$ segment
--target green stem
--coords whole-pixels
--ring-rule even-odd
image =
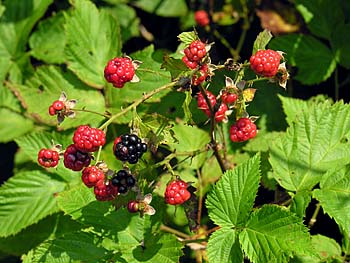
[[[109,115],[100,113],[95,111],[84,109],[69,109],[72,111],[79,112],[83,112],[95,114],[103,117],[107,118],[111,117]]]
[[[110,117],[111,118],[99,127],[100,129],[104,129],[108,127],[114,120],[125,114],[134,108],[135,108],[139,105],[153,96],[158,93],[169,88],[175,87],[174,86],[178,83],[176,82],[171,82],[152,91],[146,94],[141,98],[135,101],[127,107],[118,113]]]
[[[237,54],[236,50],[234,50],[230,44],[220,33],[220,32],[215,29],[213,31],[214,36],[218,39],[219,39],[222,44],[227,48],[234,59],[235,61],[237,58]]]
[[[317,219],[316,219],[320,210],[320,204],[318,203],[317,202],[315,210],[309,222],[308,226],[309,228],[314,227],[312,226],[316,223]]]
[[[160,230],[170,233],[174,234],[185,239],[189,239],[192,238],[188,235],[182,232],[177,230],[164,225],[161,225],[160,228]]]

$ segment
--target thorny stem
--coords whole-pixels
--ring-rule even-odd
[[[316,223],[317,219],[316,219],[318,214],[320,210],[320,204],[318,203],[317,202],[315,210],[309,222],[308,226],[309,228],[314,227],[312,226]]]
[[[166,89],[174,87],[177,83],[178,82],[172,82],[155,89],[148,93],[143,95],[143,97],[135,101],[127,107],[118,113],[112,116],[103,124],[98,128],[100,129],[104,129],[108,127],[114,120],[121,116],[125,114],[129,111],[136,107],[156,94]]]
[[[202,181],[201,172],[197,169],[198,184],[199,188],[199,192],[198,209],[197,218],[197,222],[200,226],[201,218],[203,203],[203,198]]]
[[[226,170],[226,168],[222,158],[219,152],[218,145],[216,141],[215,130],[215,112],[208,97],[207,98],[206,90],[201,86],[200,85],[200,90],[207,104],[211,114],[210,119],[211,125],[210,129],[211,139],[211,148],[213,149],[214,155],[216,158],[218,162],[222,172],[223,174]]]

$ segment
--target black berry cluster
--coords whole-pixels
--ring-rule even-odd
[[[113,177],[111,181],[113,186],[118,187],[118,192],[124,194],[122,193],[127,193],[129,189],[135,186],[136,181],[132,174],[131,174],[126,170],[122,169],[117,172],[116,176]]]
[[[143,153],[147,151],[147,145],[141,141],[141,140],[137,135],[133,134],[125,134],[115,139],[114,144],[114,154],[116,158],[122,161],[127,161],[131,164],[134,164],[138,162],[139,158],[141,158],[143,154]]]

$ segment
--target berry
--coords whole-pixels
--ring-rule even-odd
[[[221,96],[222,102],[228,104],[232,104],[238,99],[238,95],[237,94],[228,92],[229,91],[224,91]]]
[[[130,213],[135,213],[139,211],[139,202],[138,202],[134,200],[130,200],[128,203],[127,208]]]
[[[109,201],[115,199],[115,198],[118,194],[118,187],[113,186],[110,182],[109,180],[108,182],[100,184],[95,185],[94,188],[94,192],[95,196],[98,201]]]
[[[257,133],[257,129],[255,124],[248,118],[240,118],[237,122],[230,127],[230,132],[229,130],[230,135],[230,139],[234,142],[243,142],[255,137]]]
[[[59,111],[63,110],[65,106],[64,102],[59,100],[57,100],[52,103],[52,104],[49,108],[49,114],[52,116],[56,115]]]
[[[136,181],[134,177],[128,171],[124,170],[120,170],[116,173],[118,174],[112,178],[111,181],[112,185],[118,187],[119,191],[119,193],[125,193],[131,188],[135,185]]]
[[[271,77],[275,76],[278,70],[280,62],[281,56],[279,53],[273,50],[267,49],[269,50],[261,50],[257,51],[254,55],[250,57],[250,66],[251,68],[256,74],[261,75],[265,77]]]
[[[122,161],[127,161],[131,164],[134,164],[138,162],[139,158],[141,158],[143,154],[143,153],[147,151],[147,146],[146,144],[141,142],[141,140],[137,135],[131,134],[126,134],[121,136],[118,140],[119,136],[114,142],[114,146],[113,148],[115,157]]]
[[[206,64],[204,64],[200,67],[199,72],[199,76],[195,75],[193,76],[192,81],[193,85],[198,85],[205,81],[208,76],[208,65]]]
[[[77,148],[74,144],[70,144],[66,149],[64,153],[64,165],[65,167],[74,171],[79,171],[83,169],[85,167],[89,166],[89,165],[91,161],[91,157],[90,153],[81,151],[77,149]]]
[[[91,127],[87,125],[83,125],[78,127],[73,136],[73,142],[77,149],[84,152],[92,152],[97,151],[99,147],[104,145],[105,143],[105,134],[102,130],[95,128],[91,128]]]
[[[118,88],[122,88],[126,82],[128,82],[132,80],[135,74],[135,69],[131,59],[130,59],[126,57],[120,58],[121,57],[116,57],[108,62],[104,70],[104,74],[105,78],[108,82],[112,83],[114,87]]]
[[[198,63],[194,61],[190,61],[187,57],[188,56],[184,56],[182,59],[182,60],[186,65],[187,67],[191,69],[195,69],[198,65]]]
[[[90,188],[98,184],[103,184],[105,179],[105,175],[102,170],[95,166],[91,166],[84,168],[84,170],[82,172],[82,180],[85,185]]]
[[[183,203],[189,199],[191,195],[187,188],[188,184],[181,180],[174,180],[169,183],[166,188],[165,193],[165,202],[172,205],[182,204]]]
[[[49,168],[50,167],[54,167],[58,165],[59,159],[59,154],[57,151],[49,149],[41,149],[38,153],[38,161],[41,166]]]
[[[205,44],[199,40],[194,40],[184,51],[184,52],[189,61],[196,62],[198,62],[202,60],[205,56],[207,54]]]
[[[226,118],[226,114],[225,114],[228,109],[228,107],[225,103],[221,103],[218,109],[215,113],[215,120],[216,122],[220,122],[224,120]],[[208,117],[210,117],[209,115]]]
[[[210,116],[210,112],[209,107],[202,93],[200,92],[198,93],[197,102],[198,108],[205,112],[206,114]],[[211,91],[206,90],[206,95],[208,98],[212,107],[214,107],[216,103],[216,99],[215,95],[210,92]]]
[[[209,18],[208,13],[204,10],[199,10],[194,13],[194,17],[197,24],[203,27],[208,25],[210,21]]]

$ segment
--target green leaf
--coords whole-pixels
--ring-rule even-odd
[[[57,125],[57,118],[48,114],[48,109],[52,102],[59,99],[61,92],[64,91],[69,99],[77,99],[76,109],[83,109],[90,110],[101,113],[105,112],[104,99],[100,91],[89,88],[81,82],[70,72],[62,72],[58,67],[52,66],[43,66],[38,68],[34,76],[26,82],[26,86],[22,85],[16,85],[10,84],[13,90],[15,90],[22,101],[22,104],[25,104],[28,112],[30,114],[35,118],[47,124]],[[92,126],[97,126],[103,118],[99,115],[81,112],[77,112],[75,119],[66,118],[60,126],[60,128],[65,129],[76,127],[80,125],[88,123]]]
[[[333,32],[338,26],[344,22],[344,14],[341,8],[340,1],[336,0],[320,0],[316,1],[300,0],[295,1],[296,7],[303,17],[307,25],[311,32],[317,36],[330,40]]]
[[[350,49],[350,24],[342,24],[344,25],[340,25],[333,29],[333,34],[331,39],[331,43],[333,51],[339,56],[338,63],[348,69],[350,69],[350,52],[348,52]]]
[[[111,255],[108,255],[108,251],[99,245],[100,241],[100,238],[90,233],[87,233],[79,231],[81,232],[69,233],[56,239],[48,240],[37,247],[34,251],[34,257],[32,262],[35,263],[43,262],[48,263],[76,262],[89,262],[93,263],[97,262],[101,262],[111,257]]]
[[[209,212],[209,216],[213,221],[216,224],[223,227],[227,227],[240,226],[245,224],[253,207],[259,184],[260,177],[260,173],[259,169],[260,165],[260,156],[257,154],[246,162],[241,164],[234,169],[226,172],[208,195],[206,202],[207,207]]]
[[[255,54],[258,50],[262,50],[266,48],[267,44],[269,43],[272,38],[272,35],[270,31],[266,29],[265,30],[259,33],[255,41],[254,41],[252,54]]]
[[[165,56],[163,60],[164,60],[163,65],[162,63],[161,68],[163,68],[170,72],[172,81],[173,80],[175,80],[181,76],[183,76],[186,72],[190,71],[181,59],[177,59],[167,56]]]
[[[172,129],[174,133],[177,140],[176,142],[171,142],[168,144],[171,149],[177,152],[189,152],[194,151],[203,150],[210,141],[210,137],[209,137],[208,133],[194,126],[188,126],[184,124],[176,124]],[[186,164],[190,164],[191,169],[199,169],[205,161],[206,154],[205,152],[197,155],[191,159],[186,161]],[[178,157],[179,161],[183,160],[187,157]]]
[[[86,186],[81,183],[81,184],[70,189],[66,191],[59,193],[57,200],[58,206],[59,206],[61,210],[65,212],[65,214],[69,214],[72,218],[76,220],[78,218],[82,217],[82,209],[89,204],[94,201],[96,201],[96,199],[92,191],[93,190],[86,187]]]
[[[185,116],[184,121],[185,123],[189,123],[189,124],[193,123],[191,110],[190,109],[190,104],[192,100],[192,96],[191,91],[187,91],[186,93],[185,91],[186,97],[186,98],[183,103],[182,106]]]
[[[31,249],[37,246],[48,238],[52,238],[60,236],[66,233],[73,232],[80,230],[82,225],[74,221],[67,216],[63,216],[62,213],[57,213],[41,220],[36,224],[30,226],[20,232],[14,236],[10,236],[5,238],[0,238],[0,250],[4,251],[10,254],[20,256],[26,253]]]
[[[238,263],[243,262],[243,254],[238,241],[236,230],[229,228],[224,227],[214,232],[210,237],[208,243],[207,249],[208,257],[209,261],[214,263],[217,262],[234,262]]]
[[[65,183],[55,180],[46,174],[40,171],[25,171],[17,174],[9,179],[0,189],[0,236],[4,237],[15,234],[28,226],[37,222],[48,215],[58,211],[56,204],[55,195],[60,192],[65,188]]]
[[[251,215],[242,231],[239,235],[239,239],[242,247],[245,253],[251,261],[257,263],[274,262],[278,263],[287,262],[288,258],[292,256],[293,253],[302,253],[311,249],[311,239],[307,232],[307,228],[303,225],[302,219],[293,214],[281,207],[273,205],[265,205],[257,210]]]
[[[135,9],[131,7],[126,4],[120,3],[119,3],[114,6],[107,9],[106,10],[112,14],[117,20],[120,24],[121,30],[122,43],[124,43],[128,40],[133,37],[138,37],[140,34],[140,30],[139,28],[140,24],[140,20],[137,15]]]
[[[17,113],[5,108],[0,108],[0,113],[3,118],[0,124],[0,142],[8,142],[32,130],[34,125],[32,121],[28,119]]]
[[[10,89],[5,86],[1,85],[0,86],[0,107],[3,108],[1,107],[7,108],[15,112],[20,113],[21,113],[22,109],[19,101],[11,91]]]
[[[68,67],[83,81],[89,85],[96,88],[102,88],[105,84],[104,76],[103,72],[106,65],[109,60],[119,55],[121,51],[120,29],[116,19],[105,10],[99,11],[92,2],[85,0],[73,0],[74,11],[69,16],[66,12],[66,29],[67,45],[65,51],[66,56],[68,60]]]
[[[310,85],[317,84],[329,78],[336,67],[336,57],[328,47],[314,37],[300,34],[290,34],[283,36],[279,36],[271,40],[269,47],[275,50],[279,50],[285,52],[285,57],[288,63],[298,68],[298,72],[295,77],[295,79],[306,85]],[[317,63],[313,62],[316,57],[317,59]]]
[[[188,12],[187,8],[186,1],[182,0],[175,0],[177,1],[169,0],[138,0],[133,4],[137,7],[144,10],[145,11],[151,13],[153,13],[159,16],[169,17],[173,17],[182,16]]]
[[[21,58],[26,49],[27,39],[35,24],[44,14],[49,5],[54,1],[52,0],[36,0],[30,1],[13,0],[2,3],[5,10],[0,19],[0,35],[2,36],[0,40],[0,79],[3,80],[11,67],[14,67]]]
[[[333,218],[346,234],[346,236],[349,236],[350,228],[349,230],[350,222],[350,179],[349,175],[350,171],[350,164],[340,169],[333,169],[328,171],[322,178],[320,184],[320,189],[315,189],[313,192],[313,197],[317,199],[320,203],[323,209],[329,216]]]
[[[34,31],[29,40],[29,44],[31,49],[30,54],[36,58],[45,62],[50,63],[65,63],[64,48],[66,43],[66,39],[64,30],[64,26],[65,20],[62,12],[60,12],[52,16],[47,19],[43,20],[39,23],[36,31]]]
[[[298,255],[298,254],[290,261],[293,263],[314,263],[325,262],[340,263],[344,261],[342,260],[341,259],[341,249],[339,245],[335,240],[325,236],[321,235],[313,235],[315,236],[311,236],[313,246],[316,251],[315,255]]]
[[[318,183],[325,172],[331,168],[347,164],[350,151],[350,143],[349,139],[350,133],[350,106],[341,102],[332,105],[328,102],[311,104],[309,109],[303,111],[298,114],[298,118],[293,122],[291,127],[287,129],[286,135],[278,137],[270,148],[270,162],[274,171],[274,176],[280,185],[286,189],[292,191],[310,190]]]
[[[190,45],[192,42],[198,39],[198,37],[196,33],[197,32],[191,31],[187,32],[182,32],[182,33],[178,35],[179,40],[186,46]]]

